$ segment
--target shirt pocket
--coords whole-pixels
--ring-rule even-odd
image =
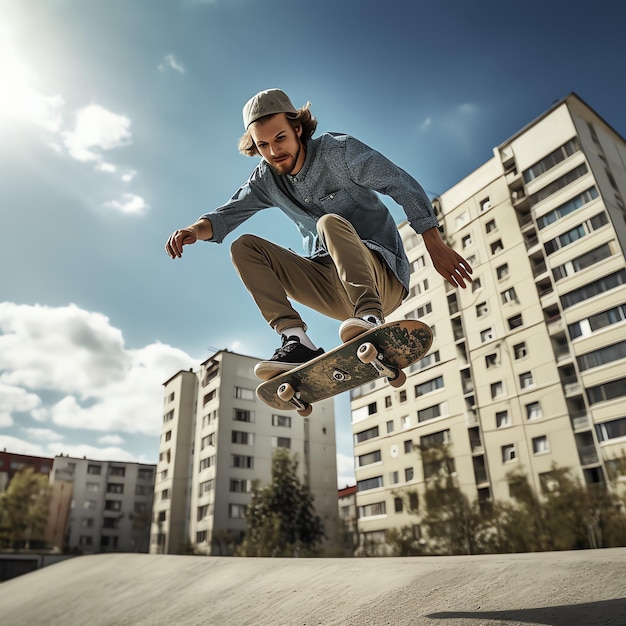
[[[352,214],[357,207],[357,205],[355,201],[345,189],[341,189],[320,198],[319,202],[325,213],[336,214],[343,216],[348,216]]]

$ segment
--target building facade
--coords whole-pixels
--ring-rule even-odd
[[[443,237],[473,265],[473,282],[466,290],[454,289],[431,268],[426,248],[406,222],[399,227],[412,268],[410,295],[393,318],[419,318],[433,327],[435,338],[430,353],[409,371],[406,385],[396,390],[381,381],[355,390],[351,395],[359,531],[365,541],[384,543],[388,529],[412,525],[419,539],[419,519],[399,494],[413,492],[417,497],[433,469],[415,450],[433,443],[447,443],[453,459],[451,471],[469,500],[491,501],[511,498],[511,476],[517,472],[525,474],[538,494],[549,488],[552,465],[570,468],[583,483],[615,485],[620,480],[618,458],[626,452],[626,145],[622,136],[573,93],[495,149],[493,158],[433,201]]]
[[[50,481],[52,489],[53,503],[59,504],[50,508],[60,519],[67,518],[67,525],[60,523],[52,516],[49,522],[49,531],[52,537],[60,537],[64,527],[64,543],[60,547],[85,553],[116,552],[149,552],[150,522],[155,475],[155,466],[136,463],[103,461],[57,456],[54,460]],[[69,514],[62,503],[69,502]]]
[[[26,455],[8,452],[5,448],[0,454],[0,493],[5,492],[13,476],[22,469],[32,468],[34,472],[49,476],[52,468],[53,462],[53,458]]]
[[[189,550],[207,554],[229,554],[246,531],[245,514],[254,482],[264,485],[270,483],[273,452],[279,447],[287,448],[298,461],[299,478],[312,491],[316,513],[322,518],[328,537],[334,539],[337,531],[336,451],[333,400],[317,403],[310,417],[302,418],[295,411],[279,412],[257,399],[254,388],[259,384],[252,370],[258,359],[221,350],[202,364],[197,372],[180,372],[164,383],[165,402],[153,512],[151,553],[178,553]]]

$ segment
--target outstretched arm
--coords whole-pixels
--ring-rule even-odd
[[[166,242],[165,249],[168,255],[173,259],[182,257],[183,250],[183,246],[192,244],[199,240],[205,240],[212,239],[213,235],[213,230],[211,222],[205,218],[200,218],[197,222],[185,228],[179,229],[172,233]]]
[[[455,287],[465,288],[467,283],[471,282],[471,275],[473,271],[468,262],[451,248],[443,241],[437,228],[431,228],[422,233],[424,241],[435,268],[447,281]]]

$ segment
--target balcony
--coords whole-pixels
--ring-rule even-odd
[[[596,449],[594,445],[589,445],[587,446],[579,447],[578,451],[581,464],[583,466],[595,464],[599,462],[598,455]]]
[[[574,412],[570,412],[570,420],[573,430],[577,431],[582,430],[589,428],[590,423],[589,418],[588,412],[584,409],[579,411]]]

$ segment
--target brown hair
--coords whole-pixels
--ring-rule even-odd
[[[296,114],[288,113],[285,114],[293,128],[302,127],[301,141],[305,145],[315,132],[317,125],[317,119],[310,113],[310,101],[307,104],[298,110]],[[249,128],[239,140],[238,145],[239,152],[247,156],[261,155],[260,154],[253,140]],[[255,121],[262,123],[277,114],[265,116]]]

